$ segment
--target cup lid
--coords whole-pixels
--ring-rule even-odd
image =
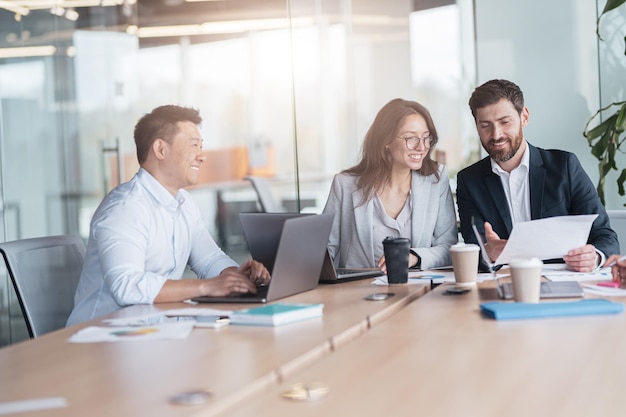
[[[531,257],[529,258],[518,258],[512,259],[509,263],[509,267],[520,268],[525,268],[542,266],[543,262],[539,259],[535,257]]]
[[[453,245],[450,247],[450,251],[461,252],[466,252],[479,251],[480,249],[478,245],[469,243],[470,244],[461,242]]]

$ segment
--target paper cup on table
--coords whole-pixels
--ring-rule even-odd
[[[395,238],[387,237],[383,242],[385,261],[387,270],[388,284],[404,284],[408,282],[408,268],[410,248],[410,240],[407,238]]]
[[[534,303],[538,303],[540,298],[542,261],[537,258],[522,258],[513,260],[508,264],[511,272],[512,285],[514,300],[517,302]]]
[[[480,249],[478,245],[472,244],[459,243],[451,246],[450,249],[455,279],[456,284],[462,286],[470,286],[475,284],[477,279],[479,256]]]

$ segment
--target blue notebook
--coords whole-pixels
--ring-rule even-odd
[[[276,326],[322,316],[323,304],[285,303],[276,303],[254,308],[233,311],[230,315],[230,320],[232,324]]]
[[[579,301],[565,302],[516,303],[506,302],[487,302],[480,305],[482,311],[488,316],[497,320],[518,319],[539,318],[573,316],[615,314],[624,312],[624,304],[602,299],[588,299]]]

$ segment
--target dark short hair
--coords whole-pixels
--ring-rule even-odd
[[[472,114],[475,120],[477,110],[496,103],[504,98],[512,103],[519,115],[524,107],[524,99],[523,94],[519,86],[509,80],[495,79],[486,82],[474,90],[469,100],[469,104]]]
[[[178,123],[187,121],[199,125],[202,120],[198,110],[191,108],[183,107],[175,105],[164,105],[154,109],[149,113],[141,117],[134,129],[134,138],[136,146],[137,156],[139,165],[146,161],[150,148],[156,139],[160,138],[170,142],[179,131]]]

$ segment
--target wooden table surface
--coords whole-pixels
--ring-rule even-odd
[[[626,314],[499,321],[483,317],[479,310],[479,303],[497,298],[493,282],[485,282],[466,295],[448,296],[443,294],[445,284],[408,306],[388,320],[332,354],[289,376],[279,386],[224,414],[230,417],[255,416],[285,417],[290,416],[356,416],[363,417],[398,416],[475,417],[558,416],[577,417],[626,415],[626,402],[622,399],[626,386]],[[326,385],[329,390],[327,396],[314,401],[296,401],[283,398],[282,393],[295,383]]]
[[[50,397],[64,397],[68,403],[68,407],[18,415],[23,416],[165,416],[210,415],[227,410],[244,399],[278,385],[282,380],[341,347],[399,311],[428,290],[427,285],[373,286],[370,279],[335,285],[320,285],[317,289],[280,300],[284,302],[324,303],[324,316],[279,327],[230,326],[219,329],[196,328],[186,340],[137,341],[81,344],[68,343],[67,339],[79,329],[88,325],[102,325],[100,319],[48,334],[39,338],[0,349],[0,402]],[[246,308],[252,305],[218,304],[193,305],[182,303],[153,306],[132,306],[107,317],[133,316],[166,309],[202,306],[227,309]],[[169,399],[175,394],[198,389],[209,390],[213,395],[204,405],[185,406],[172,404]],[[385,301],[365,301],[366,294],[392,290],[396,295]]]

